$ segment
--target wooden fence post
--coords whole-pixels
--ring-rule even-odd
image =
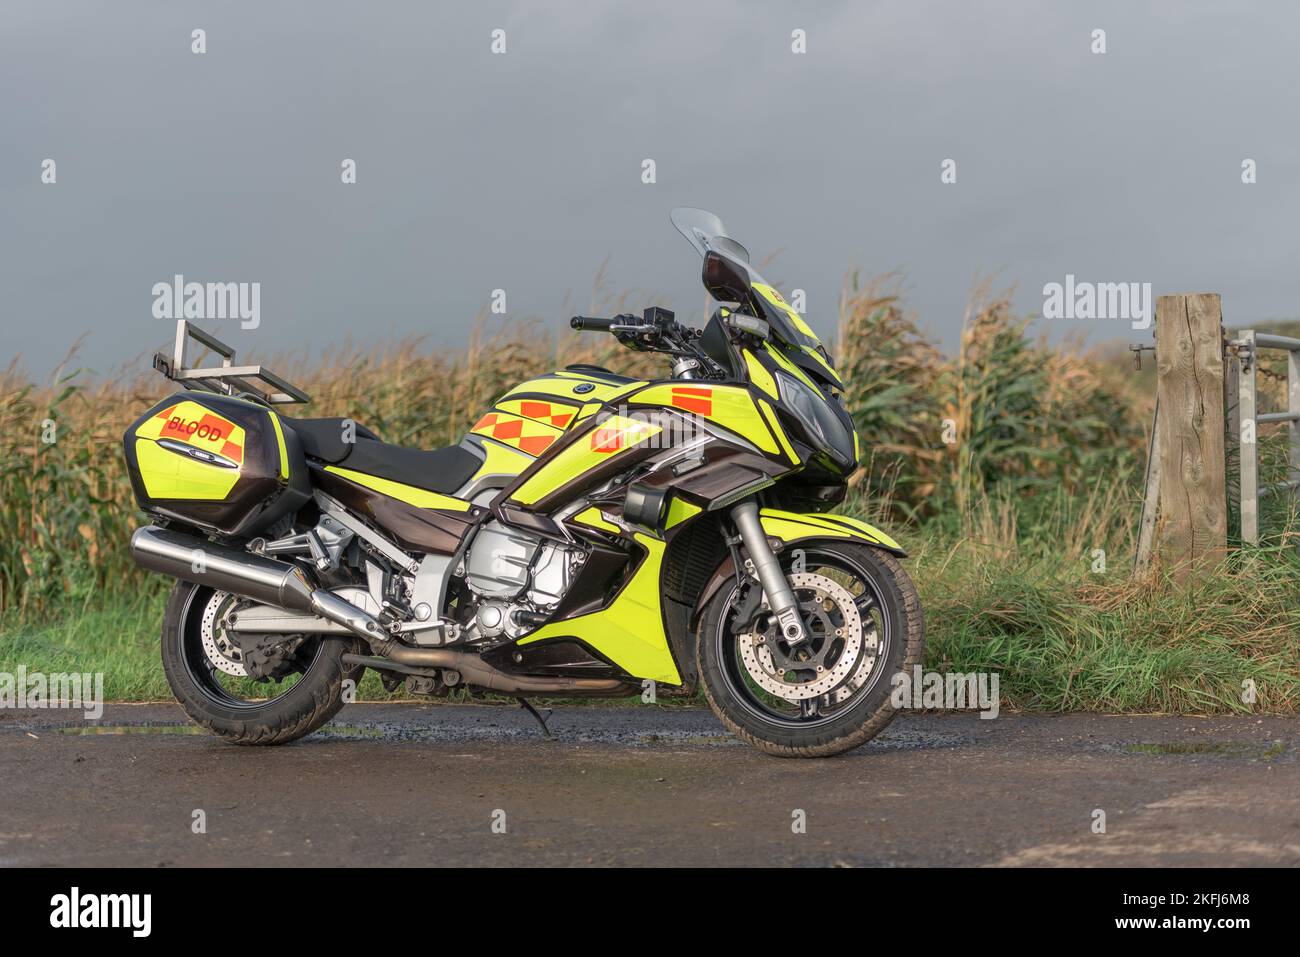
[[[1224,368],[1221,299],[1217,293],[1159,296],[1156,307],[1156,352],[1158,375],[1160,482],[1161,531],[1160,552],[1163,562],[1181,580],[1194,570],[1217,564],[1226,556],[1227,510],[1225,482],[1224,417]]]

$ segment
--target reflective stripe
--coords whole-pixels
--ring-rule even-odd
[[[471,429],[471,433],[492,438],[534,457],[542,455],[563,433],[561,429],[534,419],[494,409],[482,416]],[[550,407],[548,403],[535,403],[539,405],[545,404]]]
[[[813,537],[857,538],[873,545],[877,544],[902,553],[902,548],[894,540],[866,522],[845,516],[822,513],[797,513],[765,508],[760,510],[760,521],[767,532],[786,542]]]
[[[751,351],[747,349],[743,352],[751,383],[773,398],[780,398],[775,381],[772,376]]]
[[[675,383],[651,386],[638,393],[631,401],[635,404],[650,404],[674,408],[700,416],[746,438],[763,451],[776,454],[779,448],[760,412],[749,389],[736,386],[703,386]]]
[[[784,369],[820,394],[821,392],[806,373],[785,356],[780,350],[765,344],[764,348],[771,357]]]
[[[842,388],[843,384],[841,377],[820,353],[811,347],[804,347],[804,352],[822,366],[826,372],[831,378],[833,383]]]
[[[287,481],[289,477],[289,462],[285,440],[278,415],[272,411],[268,411],[277,439],[280,465],[279,472],[280,477]]]
[[[760,399],[758,403],[772,431],[779,441],[784,452],[793,463],[798,464],[802,461],[793,448],[780,425],[775,412],[768,403]]]

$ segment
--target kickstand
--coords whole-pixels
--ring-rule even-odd
[[[521,708],[527,711],[537,722],[540,726],[545,737],[549,739],[554,738],[547,724],[547,720],[554,712],[548,709],[544,717],[526,698],[518,697]]]

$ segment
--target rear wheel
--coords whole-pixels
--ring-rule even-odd
[[[162,638],[162,661],[167,680],[179,704],[194,721],[231,743],[250,745],[280,745],[311,733],[332,718],[343,706],[345,681],[358,681],[365,667],[343,665],[342,654],[359,650],[360,640],[352,637],[286,636],[291,640],[275,650],[276,661],[265,681],[251,679],[239,645],[225,628],[225,617],[238,606],[240,598],[188,582],[176,583],[166,609]]]
[[[915,587],[895,557],[867,546],[819,540],[783,550],[780,560],[798,601],[807,637],[794,647],[783,640],[763,600],[760,586],[751,579],[722,588],[710,601],[701,616],[697,647],[699,673],[712,709],[733,733],[767,753],[789,757],[822,757],[842,753],[869,741],[894,718],[891,676],[921,663],[924,641],[922,613]]]

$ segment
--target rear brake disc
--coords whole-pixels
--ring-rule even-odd
[[[247,670],[243,662],[242,652],[237,643],[226,633],[225,616],[239,599],[229,593],[219,591],[214,593],[205,607],[201,622],[201,638],[204,652],[209,662],[221,672],[238,677],[247,677]]]

